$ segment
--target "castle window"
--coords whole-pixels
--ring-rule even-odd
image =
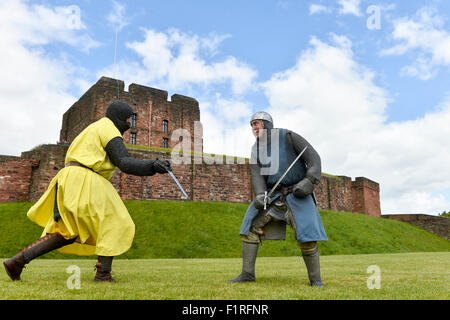
[[[168,138],[163,138],[163,148],[168,148]]]
[[[130,143],[134,145],[136,145],[136,133],[131,133],[130,136]]]
[[[131,127],[134,128],[136,127],[136,123],[137,115],[136,113],[133,113],[131,119]]]
[[[168,122],[167,120],[163,120],[163,131],[164,133],[168,133]]]

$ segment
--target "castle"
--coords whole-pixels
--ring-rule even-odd
[[[64,165],[65,154],[71,141],[88,125],[104,116],[108,105],[119,97],[133,107],[132,128],[124,134],[124,141],[127,145],[131,156],[140,159],[171,159],[171,149],[180,143],[181,139],[172,141],[171,137],[175,130],[184,129],[192,140],[190,145],[194,146],[196,141],[203,141],[202,130],[194,130],[194,123],[200,121],[199,103],[193,98],[175,94],[168,101],[168,92],[132,83],[125,92],[124,81],[102,77],[75,103],[71,106],[63,116],[59,143],[39,146],[30,151],[24,152],[20,157],[10,156],[0,156],[0,202],[17,201],[36,201],[46,189],[50,181]],[[253,198],[248,161],[240,161],[236,158],[227,158],[226,162],[209,164],[195,160],[173,166],[174,172],[189,196],[189,200],[206,201],[225,201],[249,203]],[[314,191],[319,209],[340,211],[357,212],[377,217],[381,215],[379,190],[379,184],[364,177],[358,177],[353,181],[350,177],[322,175],[321,181]],[[123,199],[181,199],[181,192],[168,175],[156,175],[149,177],[141,177],[128,175],[116,170],[110,181]],[[195,153],[188,153],[183,156],[195,157]]]

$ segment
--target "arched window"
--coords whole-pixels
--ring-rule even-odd
[[[133,113],[131,119],[131,127],[134,128],[136,127],[136,123],[137,115],[136,113]]]
[[[163,131],[164,133],[168,133],[168,122],[167,120],[163,120]]]

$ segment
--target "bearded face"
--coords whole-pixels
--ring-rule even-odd
[[[261,137],[263,133],[264,125],[262,120],[257,119],[250,122],[252,123],[250,123],[252,130],[253,134],[257,139]]]

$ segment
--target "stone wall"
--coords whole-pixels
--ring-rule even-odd
[[[163,139],[167,139],[169,148],[173,148],[180,140],[171,141],[172,135],[176,129],[186,130],[186,134],[192,138],[191,147],[194,142],[194,121],[200,121],[199,103],[193,98],[177,94],[172,95],[168,102],[168,92],[153,88],[136,84],[129,84],[128,91],[124,91],[124,81],[102,77],[73,105],[69,108],[63,116],[62,128],[60,132],[60,142],[70,142],[89,124],[105,116],[108,105],[112,102],[119,99],[126,102],[133,107],[136,115],[136,124],[124,134],[124,143],[131,143],[131,133],[136,136],[136,145],[155,147],[163,147]],[[163,121],[167,121],[169,125],[166,132],[163,127]]]
[[[34,167],[38,166],[38,162],[30,159],[25,159],[20,157],[8,156],[0,156],[0,202],[6,202],[27,201],[29,197],[32,172]]]
[[[250,181],[250,172],[248,164],[195,164],[192,160],[191,164],[185,164],[173,165],[173,172],[188,195],[190,200],[204,201],[251,202],[252,196]],[[179,188],[170,176],[166,174],[159,174],[149,177],[138,177],[122,173],[120,170],[116,170],[111,180],[113,185],[123,199],[133,199],[137,200],[154,199],[181,199],[183,195]],[[130,150],[130,155],[136,158],[143,159],[165,159],[170,160],[170,153],[148,150]]]
[[[27,200],[36,201],[46,190],[50,182],[60,169],[64,167],[64,161],[68,146],[46,144],[48,145],[42,145],[30,151],[22,153],[22,158],[31,161],[36,164],[32,168],[32,172],[30,182],[29,195]]]
[[[356,212],[380,218],[381,214],[380,200],[379,193],[379,184],[364,177],[357,177],[354,182],[350,177],[342,176],[336,176],[322,175],[320,184],[315,189],[315,194],[319,209],[324,209],[338,211]]]
[[[353,212],[352,187],[352,182],[351,178],[343,176],[339,176],[333,177],[325,175],[322,175],[320,184],[315,188],[315,194],[319,209],[325,209],[337,211],[344,211]]]
[[[433,233],[446,239],[450,241],[450,218],[423,214],[399,214],[397,215],[382,215],[383,218],[392,219],[400,221],[409,223]]]
[[[208,201],[224,201],[249,203],[253,198],[249,164],[236,159],[223,161],[223,164],[216,164],[197,163],[193,157],[185,164],[173,165],[174,173],[189,196],[189,200]],[[15,181],[25,187],[10,189],[5,182],[0,192],[0,201],[21,201],[25,200],[36,201],[45,191],[51,180],[64,165],[64,160],[68,147],[64,145],[42,145],[31,151],[22,153],[22,157],[5,157],[1,170],[0,181]],[[320,184],[315,188],[315,192],[318,208],[338,211],[357,212],[375,216],[381,216],[379,201],[378,184],[365,178],[360,177],[352,181],[350,177],[322,175]],[[141,177],[125,174],[117,169],[110,181],[123,199],[181,199],[182,193],[170,176],[157,174],[150,177]],[[171,152],[129,148],[130,156],[140,159],[171,159]],[[15,195],[11,190],[17,191],[20,195]]]
[[[352,181],[353,208],[353,212],[359,212],[364,213],[371,216],[378,217],[381,215],[380,198],[380,193],[379,184],[366,178],[362,177],[357,177],[353,183]]]

